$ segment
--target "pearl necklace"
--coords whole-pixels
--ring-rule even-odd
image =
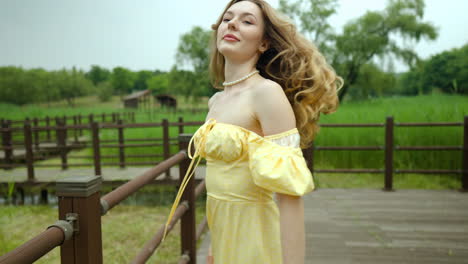
[[[249,78],[260,71],[256,70],[243,77],[237,80],[229,82],[223,82],[222,86],[231,86],[239,83]]]

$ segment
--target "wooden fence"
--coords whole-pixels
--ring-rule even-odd
[[[35,182],[34,167],[43,167],[60,166],[63,170],[70,167],[83,166],[94,167],[95,175],[101,175],[101,166],[118,166],[122,168],[135,165],[154,165],[158,157],[159,161],[168,159],[172,155],[170,147],[178,144],[176,137],[170,137],[169,127],[178,127],[178,133],[184,133],[184,127],[202,125],[204,121],[186,122],[180,116],[178,122],[170,122],[165,118],[159,123],[125,123],[119,119],[114,123],[98,123],[90,119],[91,123],[67,125],[59,122],[54,126],[31,126],[31,122],[25,122],[22,129],[24,137],[25,163],[14,163],[12,157],[13,148],[11,141],[11,133],[19,128],[11,128],[4,122],[1,130],[2,134],[2,149],[4,153],[4,163],[0,164],[0,168],[8,169],[18,167],[27,167],[29,182]],[[393,173],[448,174],[461,175],[462,190],[468,190],[468,116],[464,116],[464,122],[412,123],[395,123],[393,117],[387,117],[385,123],[349,124],[323,124],[322,127],[354,127],[362,129],[369,127],[383,127],[385,131],[385,144],[380,146],[313,146],[303,151],[310,169],[314,173],[382,173],[385,178],[384,190],[393,190]],[[458,126],[463,128],[463,145],[459,146],[399,146],[395,145],[394,131],[395,127],[419,127],[423,126]],[[460,151],[462,163],[459,169],[445,170],[440,169],[424,170],[395,169],[393,158],[397,151],[421,151],[430,150]],[[314,167],[314,152],[319,151],[338,151],[336,150],[359,151],[363,150],[370,151],[384,151],[385,161],[382,168],[350,169],[346,168],[332,169],[318,169]],[[36,159],[34,149],[41,145],[34,140],[36,133],[49,133],[55,131],[57,143],[55,147],[59,152],[61,159],[61,165],[41,164],[35,164]],[[153,128],[158,127],[162,129],[162,138],[128,138],[124,136],[124,130],[132,128]],[[162,147],[161,153],[125,155],[126,149],[133,147]],[[116,140],[100,140],[99,133],[104,129],[115,129],[118,136]],[[70,150],[85,147],[93,147],[93,156],[68,155]],[[105,148],[118,148],[118,155],[101,155],[101,150]],[[84,130],[90,138],[78,140],[69,140],[69,135],[81,134]],[[93,161],[89,163],[69,163],[67,158],[88,158]],[[127,158],[149,158],[153,161],[144,161],[130,162]],[[118,162],[107,162],[102,160],[107,158],[118,159]],[[151,143],[135,143],[135,142],[149,141]],[[165,176],[170,176],[168,171]]]
[[[118,204],[175,165],[179,164],[180,183],[189,169],[190,161],[186,152],[191,135],[181,134],[179,138],[179,147],[181,151],[138,177],[124,184],[115,190],[101,197],[100,190],[102,180],[100,176],[79,177],[69,178],[57,182],[56,193],[59,199],[59,220],[37,236],[10,252],[0,257],[0,264],[31,263],[40,258],[56,247],[60,246],[61,263],[78,264],[103,263],[102,246],[101,217]],[[196,263],[196,242],[200,237],[207,224],[206,217],[196,228],[195,215],[195,200],[205,189],[204,181],[195,187],[195,177],[191,177],[179,204],[168,227],[169,233],[176,223],[181,219],[181,255],[179,263]],[[144,246],[131,263],[144,263],[150,258],[161,243],[165,228],[164,224],[157,232]]]
[[[386,118],[386,123],[350,124],[324,124],[320,127],[354,127],[358,128],[373,127],[385,127],[385,145],[381,146],[312,146],[304,151],[304,156],[308,162],[309,168],[313,173],[368,173],[384,173],[384,190],[389,191],[393,190],[393,174],[398,173],[438,174],[452,174],[461,176],[461,191],[468,191],[468,116],[464,116],[463,122],[446,122],[420,123],[395,123],[392,116]],[[463,129],[463,145],[459,146],[395,146],[394,127],[429,127],[431,126],[461,126]],[[355,150],[378,151],[384,151],[384,168],[367,169],[350,169],[346,168],[332,169],[315,169],[313,165],[314,157],[314,152],[319,151],[335,151],[338,150],[346,150],[351,151]],[[452,151],[460,151],[461,159],[460,169],[445,170],[439,169],[394,169],[394,155],[395,151],[425,151],[423,150]]]

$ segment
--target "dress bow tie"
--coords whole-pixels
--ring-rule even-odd
[[[188,157],[192,160],[186,173],[181,183],[180,187],[173,204],[168,218],[166,223],[163,236],[162,241],[165,239],[169,225],[178,206],[180,202],[181,197],[189,181],[194,174],[195,170],[202,158],[199,153],[200,153],[201,146],[205,145],[207,135],[209,131],[213,128],[217,121],[213,118],[209,118],[194,134],[189,142],[187,151]],[[194,138],[200,133],[200,138],[196,147],[193,157],[191,153],[192,144],[194,144]],[[192,165],[195,163],[195,166]]]

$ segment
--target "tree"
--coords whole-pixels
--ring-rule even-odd
[[[181,36],[177,50],[176,59],[177,64],[181,66],[187,64],[192,67],[195,72],[199,73],[204,72],[208,69],[209,61],[209,41],[211,36],[211,32],[205,30],[198,26],[194,26],[190,32],[186,33]]]
[[[111,83],[115,92],[122,97],[125,94],[131,93],[134,83],[134,77],[133,73],[129,70],[125,68],[121,67],[115,67],[113,70],[111,78]]]
[[[39,102],[42,98],[42,89],[43,81],[45,78],[46,72],[42,69],[25,70],[20,67],[15,67],[9,66],[0,68],[0,101],[12,103],[21,105],[33,102]]]
[[[165,73],[167,74],[163,74],[155,75],[148,79],[146,84],[148,88],[154,92],[154,94],[166,94],[171,93],[170,89],[169,80],[169,74]]]
[[[113,88],[110,82],[109,81],[105,81],[99,83],[96,88],[97,89],[98,97],[101,102],[107,102],[111,100],[114,92]]]
[[[200,28],[202,27],[194,26],[191,31],[181,36],[177,50],[176,59],[177,65],[174,66],[171,72],[170,84],[172,88],[177,90],[187,97],[193,96],[196,98],[203,95],[212,95],[216,90],[212,88],[209,77],[209,55],[210,51],[209,47],[209,43],[211,36],[211,31]],[[187,65],[194,70],[190,72],[180,69]]]
[[[413,94],[420,93],[429,93],[434,89],[438,89],[443,92],[447,93],[468,94],[468,44],[466,44],[462,47],[453,49],[449,51],[445,51],[432,56],[428,59],[420,62],[408,72],[403,75],[400,82],[400,86],[405,88],[407,92]]]
[[[147,70],[143,70],[136,73],[136,78],[134,82],[134,85],[133,90],[139,91],[148,89],[147,82],[150,78],[154,75],[153,72]]]
[[[385,95],[395,94],[396,92],[394,89],[396,83],[396,79],[395,74],[391,72],[389,73],[383,71],[374,63],[367,63],[360,68],[359,77],[350,90],[349,95],[352,99],[366,99],[378,97]]]
[[[434,26],[430,23],[422,21],[424,14],[424,0],[389,0],[387,7],[382,11],[369,11],[362,16],[349,22],[344,26],[342,34],[331,34],[329,29],[326,34],[321,34],[320,30],[329,27],[320,26],[305,29],[308,33],[326,37],[317,44],[320,48],[326,44],[327,48],[323,50],[331,61],[332,65],[345,81],[344,86],[340,91],[339,98],[341,102],[351,86],[357,82],[361,67],[377,58],[399,58],[412,68],[420,59],[411,46],[402,47],[397,42],[394,36],[399,36],[407,41],[415,43],[423,38],[433,40],[437,38],[437,32]],[[285,0],[280,1],[280,7],[299,20],[304,20],[308,12],[314,13],[314,9],[304,9],[294,8],[294,5],[299,5],[306,0],[299,0],[290,6]],[[318,17],[326,21],[333,12],[324,12],[333,8],[337,1],[329,0],[309,0],[317,10],[325,10]]]
[[[94,85],[97,85],[102,82],[107,81],[110,77],[111,74],[110,71],[97,65],[92,65],[90,71],[85,75],[88,79],[92,81]]]
[[[31,89],[31,94],[29,94],[30,99],[29,102],[41,102],[45,101],[50,104],[50,102],[59,99],[59,92],[57,88],[53,86],[50,80],[51,78],[51,74],[45,70],[41,68],[37,68],[35,69],[29,69],[26,73],[28,80],[29,85]]]
[[[78,70],[74,68],[70,71],[64,70],[48,72],[41,68],[25,70],[20,67],[0,67],[0,95],[1,101],[22,105],[28,103],[41,102],[45,101],[49,103],[55,100],[66,99],[69,105],[74,105],[74,99],[79,96],[87,95],[92,91],[93,85],[91,81],[86,78],[84,72]]]
[[[297,1],[289,5],[286,0],[280,0],[280,10],[287,15],[292,18],[302,33],[312,41],[317,44],[318,48],[326,55],[331,52],[330,48],[331,42],[335,34],[332,26],[327,21],[330,16],[336,13],[336,10],[338,6],[337,0],[321,0]]]
[[[27,82],[27,72],[20,67],[12,67],[2,67],[0,73],[0,101],[23,105],[31,101],[31,97],[28,96],[30,91],[28,90],[29,86]]]
[[[57,80],[56,84],[59,89],[60,97],[66,100],[70,106],[74,106],[74,102],[75,98],[89,94],[93,89],[93,85],[91,81],[85,77],[84,72],[76,70],[74,66],[70,72],[64,69],[58,72]]]

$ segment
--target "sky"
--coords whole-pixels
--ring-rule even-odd
[[[26,69],[40,67],[49,70],[75,67],[88,71],[92,65],[97,65],[110,69],[121,66],[134,70],[157,70],[168,71],[175,63],[175,56],[180,37],[197,25],[209,30],[229,0],[140,0],[136,1],[122,0],[16,0],[0,0],[0,66],[20,66]],[[435,41],[422,40],[414,48],[422,59],[443,51],[459,47],[468,42],[468,0],[426,0],[425,20],[434,24],[439,30],[439,38]],[[362,15],[369,10],[384,10],[387,0],[339,0],[339,7],[336,14],[331,17],[329,21],[338,33],[345,23]],[[406,66],[395,61],[396,72],[406,71]],[[276,9],[279,5],[279,0],[267,0]]]

